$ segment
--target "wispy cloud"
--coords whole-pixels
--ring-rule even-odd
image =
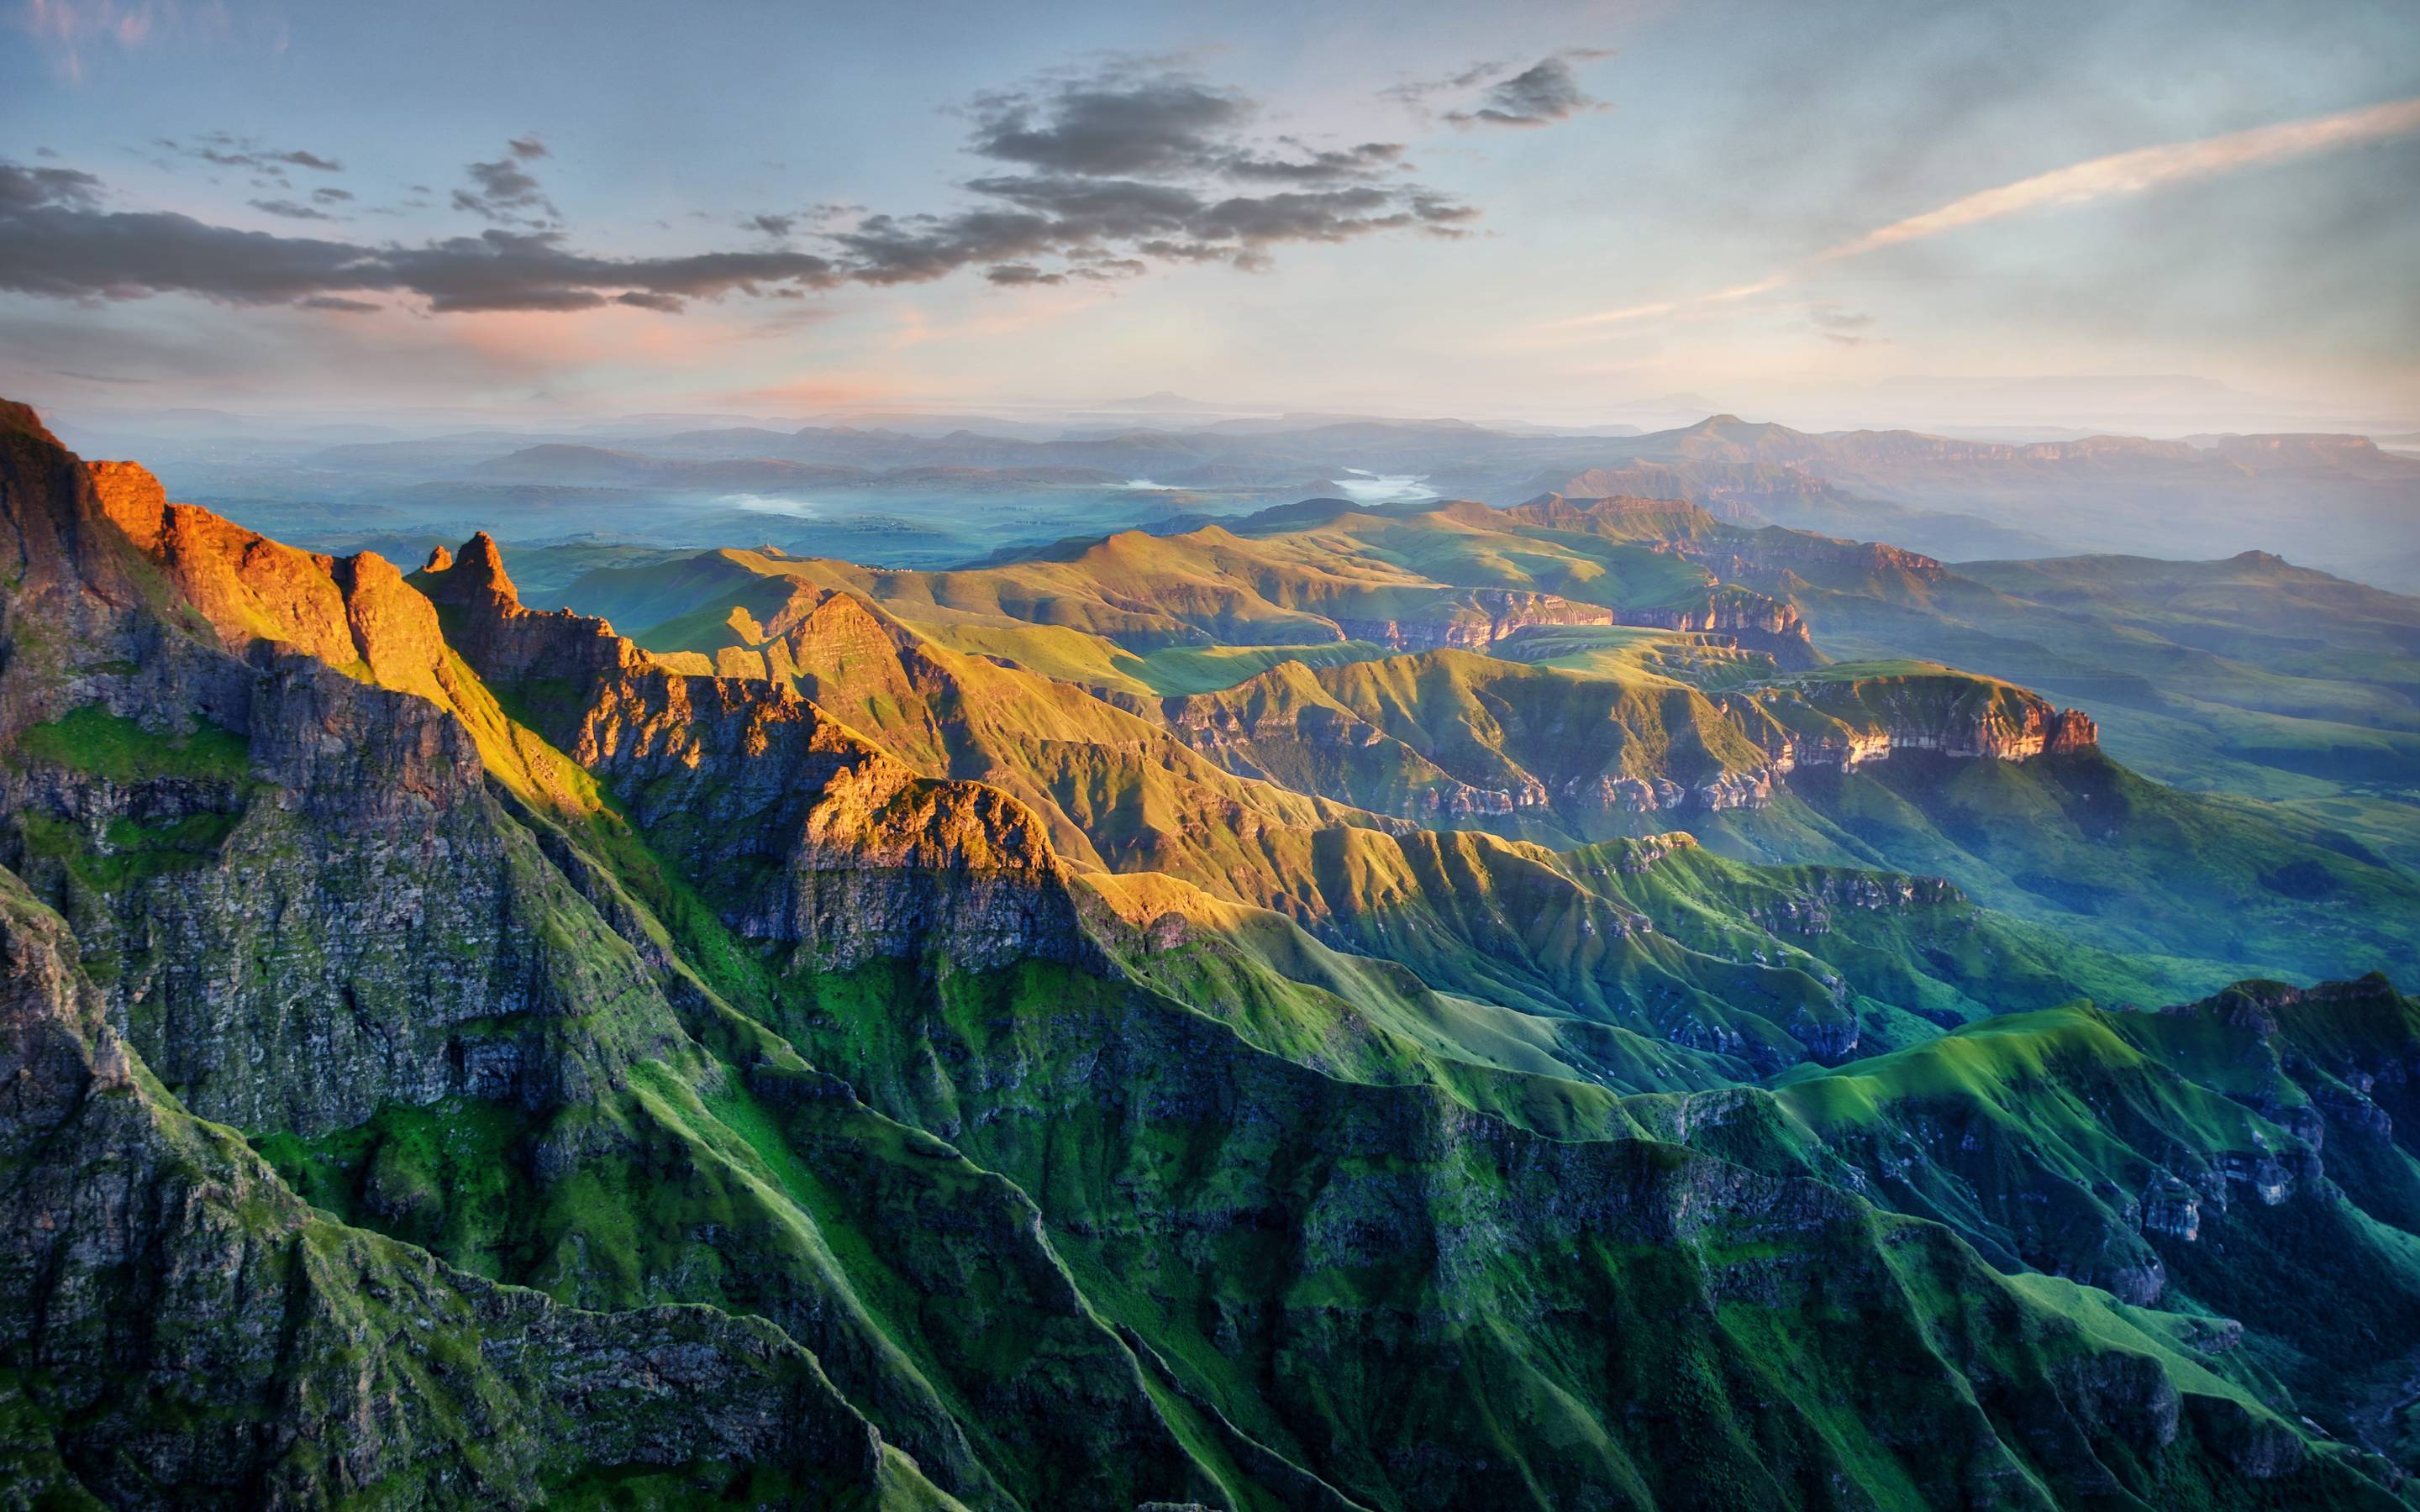
[[[49,54],[55,72],[71,83],[82,83],[85,76],[87,62],[97,50],[112,47],[132,52],[180,25],[188,10],[176,0],[22,0],[15,18],[17,28],[29,36]],[[223,6],[213,0],[193,8],[196,18],[216,28],[224,28],[227,19]]]
[[[2242,131],[2190,142],[2154,146],[2092,159],[1964,196],[1825,249],[1757,281],[1714,292],[1595,312],[1556,323],[1559,329],[1613,324],[1730,302],[1785,286],[1819,266],[2014,216],[2125,198],[2185,182],[2420,131],[2420,97]]]
[[[2193,142],[2150,147],[2094,159],[1960,198],[1939,208],[1886,225],[1821,254],[1823,259],[1838,259],[1961,229],[1973,224],[2039,209],[2072,207],[2145,193],[2158,188],[2420,131],[2420,97],[2375,106],[2242,131]]]

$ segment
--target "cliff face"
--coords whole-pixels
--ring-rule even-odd
[[[1508,590],[1480,589],[1464,592],[1417,618],[1378,620],[1341,616],[1334,621],[1345,639],[1375,641],[1398,652],[1449,648],[1481,651],[1519,630],[1533,625],[1577,625],[1616,624],[1614,613],[1596,606],[1575,603],[1550,594]]]
[[[1807,625],[1795,607],[1726,584],[1710,594],[1702,605],[1671,608],[1626,608],[1614,612],[1614,624],[1724,636],[1739,646],[1771,655],[1783,668],[1795,669],[1814,665],[1818,660]]]
[[[1924,692],[1851,705],[1820,685],[1775,693],[1736,696],[1728,702],[1742,713],[1745,728],[1772,758],[1772,773],[1783,776],[1802,766],[1834,766],[1849,771],[1887,758],[1895,751],[1926,751],[1954,758],[2023,762],[2049,756],[2079,754],[2098,749],[2096,721],[2078,709],[2063,710],[2019,689],[1990,700],[1929,696]]]
[[[641,826],[727,900],[726,919],[746,937],[780,942],[833,969],[939,948],[968,967],[1031,959],[1091,960],[1061,866],[1032,811],[996,789],[923,779],[785,687],[752,679],[684,676],[619,637],[601,620],[522,608],[492,541],[481,533],[443,566],[434,563],[417,578],[448,616],[454,640],[484,679],[519,691],[542,732],[582,766],[606,781]]]
[[[358,1121],[382,1103],[447,1096],[585,1099],[622,1057],[653,1050],[631,964],[494,806],[471,733],[436,704],[349,676],[298,647],[408,680],[427,674],[432,618],[377,566],[290,554],[197,512],[168,511],[139,469],[80,470],[21,413],[0,418],[0,497],[17,569],[0,600],[8,857],[66,910],[85,944],[9,871],[0,878],[0,1347],[10,1369],[12,1487],[119,1504],[311,1505],[359,1495],[431,1505],[531,1505],[590,1466],[664,1468],[714,1459],[888,1497],[919,1481],[837,1395],[806,1352],[766,1326],[692,1310],[613,1316],[582,1312],[451,1271],[422,1252],[316,1218],[244,1145],[164,1097],[240,1123],[312,1131]],[[636,1026],[602,1034],[587,1010],[609,999]]]
[[[321,1129],[355,1123],[383,1103],[473,1093],[537,1103],[578,1097],[627,1058],[660,1042],[662,1016],[593,1017],[591,1003],[654,989],[633,949],[598,918],[504,810],[447,671],[433,611],[377,558],[334,561],[283,548],[196,509],[164,505],[149,474],[123,464],[86,474],[41,437],[13,432],[0,488],[24,566],[0,619],[17,652],[0,671],[0,720],[22,759],[0,764],[0,858],[69,918],[105,985],[114,1021],[190,1108],[240,1125]]]
[[[1901,750],[2018,762],[2096,749],[2094,721],[2077,710],[2061,711],[2020,688],[1956,675],[1817,675],[1710,699],[1688,688],[1637,689],[1449,652],[1429,660],[1323,668],[1281,667],[1225,691],[1163,701],[1163,720],[1193,748],[1227,766],[1381,812],[1424,821],[1559,820],[1592,836],[1590,816],[1710,811],[1769,807],[1793,771],[1815,766],[1857,771]]]
[[[638,1473],[716,1460],[879,1500],[911,1495],[922,1480],[832,1388],[811,1356],[771,1326],[690,1307],[612,1314],[577,1311],[451,1270],[420,1251],[316,1217],[241,1142],[159,1100],[82,967],[64,923],[0,871],[0,1077],[12,1088],[0,1125],[0,1346],[12,1374],[6,1394],[15,1424],[5,1457],[11,1490],[30,1503],[304,1506],[364,1496],[429,1506],[530,1506],[588,1467],[628,1465]]]

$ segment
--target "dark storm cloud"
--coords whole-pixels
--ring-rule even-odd
[[[375,302],[324,295],[308,297],[295,301],[300,308],[344,313],[375,313],[382,307]]]
[[[1544,60],[1487,88],[1477,110],[1448,112],[1447,119],[1460,125],[1481,124],[1536,128],[1563,120],[1598,104],[1582,87],[1564,54]]]

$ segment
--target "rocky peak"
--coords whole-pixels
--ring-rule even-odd
[[[456,582],[467,591],[476,591],[492,595],[499,602],[520,607],[519,592],[506,571],[501,550],[494,539],[486,531],[478,531],[469,539],[449,570],[457,574]]]
[[[169,506],[163,485],[147,469],[130,461],[95,461],[85,464],[103,513],[119,526],[141,549],[152,550],[165,527]]]

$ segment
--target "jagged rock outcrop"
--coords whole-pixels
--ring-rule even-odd
[[[1684,607],[1622,608],[1614,611],[1613,624],[1727,637],[1733,644],[1770,655],[1785,669],[1802,669],[1820,661],[1804,620],[1793,606],[1727,584],[1709,594],[1703,604]]]
[[[613,786],[636,821],[731,903],[725,917],[745,936],[788,944],[834,969],[938,948],[963,967],[992,966],[1021,959],[1092,960],[1093,952],[1039,818],[1014,798],[990,787],[923,778],[784,687],[752,678],[695,677],[673,671],[592,617],[524,609],[490,537],[477,534],[445,569],[417,579],[448,615],[452,638],[483,678],[519,690],[550,740]]]
[[[333,559],[289,550],[191,507],[166,504],[148,472],[123,463],[86,470],[21,421],[0,456],[0,501],[22,560],[16,591],[0,599],[0,630],[14,651],[0,672],[0,733],[20,755],[0,769],[0,857],[68,917],[106,986],[114,1022],[190,1108],[239,1125],[325,1129],[357,1122],[384,1102],[425,1103],[457,1092],[537,1103],[579,1098],[661,1041],[670,1011],[596,1016],[596,1006],[656,994],[637,952],[582,903],[489,787],[489,768],[458,699],[432,609],[378,558]]]
[[[1923,751],[1954,758],[2020,762],[2097,749],[2096,721],[2078,709],[2062,710],[2029,693],[2016,692],[1976,708],[1968,700],[1948,701],[1917,697],[1884,701],[1883,706],[1836,714],[1820,690],[1784,689],[1732,697],[1725,702],[1745,714],[1780,714],[1771,722],[1749,717],[1745,726],[1771,758],[1771,773],[1783,776],[1802,766],[1832,766],[1850,771],[1900,751]],[[1829,717],[1812,730],[1795,715],[1800,707]]]
[[[1500,589],[1474,589],[1460,593],[1411,618],[1374,619],[1337,616],[1334,622],[1345,639],[1373,641],[1399,652],[1452,648],[1481,652],[1520,630],[1533,626],[1608,625],[1616,622],[1615,614],[1598,606],[1574,602],[1552,594]]]

